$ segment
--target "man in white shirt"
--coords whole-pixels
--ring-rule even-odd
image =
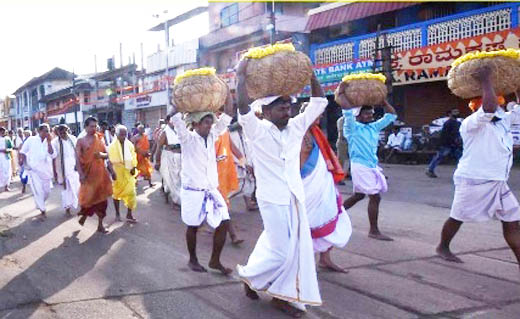
[[[181,190],[181,147],[179,138],[170,120],[170,114],[166,118],[167,123],[159,136],[156,147],[156,154],[155,169],[160,172],[162,179],[162,186],[165,196],[166,202],[168,202],[168,197],[170,197],[175,208],[179,208],[181,204],[180,194]]]
[[[196,235],[198,229],[205,220],[211,227],[215,228],[212,254],[208,266],[227,275],[233,271],[223,266],[220,261],[220,255],[224,245],[229,225],[229,213],[224,199],[218,190],[218,178],[215,147],[215,142],[218,137],[227,127],[231,121],[232,103],[226,103],[225,110],[226,114],[222,114],[218,120],[212,112],[204,112],[188,113],[184,121],[181,113],[177,113],[175,108],[171,120],[179,139],[182,150],[181,156],[182,164],[181,176],[182,186],[180,195],[182,204],[181,211],[181,218],[187,226],[186,239],[190,258],[188,265],[191,270],[198,272],[206,272],[205,268],[200,265],[196,253]],[[187,125],[191,126],[193,130],[188,130]],[[230,95],[228,91],[228,100]]]
[[[44,123],[39,126],[37,135],[29,137],[23,144],[20,154],[20,165],[24,165],[24,168],[28,176],[31,189],[33,194],[37,209],[41,210],[41,216],[46,218],[46,209],[45,202],[49,196],[52,185],[53,172],[52,163],[52,159],[56,157],[51,142],[51,137],[49,133],[50,129],[48,125]]]
[[[403,148],[406,136],[401,132],[400,131],[399,127],[394,126],[392,129],[392,133],[389,135],[387,143],[385,146],[385,150],[389,153],[388,154],[385,158],[385,162],[389,162],[390,158],[396,153],[394,152],[401,152]]]
[[[76,138],[70,134],[68,134],[68,127],[64,124],[59,125],[57,130],[58,136],[52,140],[52,146],[56,156],[54,159],[54,175],[57,182],[62,188],[61,197],[62,195],[62,206],[65,210],[67,215],[71,215],[70,208],[77,209],[78,207],[78,196],[80,185],[79,175],[76,169],[76,154],[75,150],[76,144]]]
[[[6,130],[4,127],[0,127],[0,189],[4,189],[5,191],[9,191],[9,186],[11,182],[12,176],[12,163],[11,159],[12,153],[12,142],[6,134]]]
[[[278,309],[295,317],[301,316],[306,304],[317,306],[322,304],[316,274],[312,238],[305,208],[305,195],[300,170],[300,153],[302,141],[306,131],[325,109],[328,103],[324,97],[322,89],[314,74],[311,81],[312,95],[309,105],[304,112],[290,119],[290,97],[272,96],[256,100],[250,107],[245,84],[245,71],[247,67],[247,59],[243,59],[238,67],[238,95],[239,121],[251,149],[257,185],[257,199],[264,227],[246,266],[238,265],[237,269],[241,280],[245,283],[246,296],[254,300],[259,298],[256,291],[267,291],[273,298],[272,305]],[[262,109],[264,120],[257,118],[254,109]]]
[[[520,122],[520,110],[518,106],[510,112],[506,112],[498,106],[497,97],[493,88],[490,68],[484,67],[474,77],[481,82],[482,92],[482,106],[462,122],[460,132],[463,142],[463,154],[454,173],[455,192],[450,216],[444,225],[441,236],[441,241],[436,250],[439,256],[446,260],[459,263],[463,261],[452,253],[449,247],[451,241],[459,229],[463,222],[477,222],[498,219],[502,222],[504,238],[520,263],[520,230],[518,221],[520,220],[520,206],[512,191],[508,187],[507,182],[512,164],[513,141],[510,129],[512,123]]]

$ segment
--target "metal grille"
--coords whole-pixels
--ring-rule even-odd
[[[392,47],[391,52],[396,52],[422,47],[422,35],[420,27],[415,29],[398,32],[388,34],[387,37],[388,44]],[[359,46],[359,54],[360,58],[373,58],[374,54],[375,46],[375,37],[361,40]],[[383,37],[381,36],[379,40],[379,47],[382,48],[384,43],[383,42]]]
[[[351,61],[353,58],[353,49],[354,43],[352,42],[345,43],[328,47],[319,49],[315,51],[315,64],[323,64],[338,63],[347,61]]]
[[[503,30],[511,28],[511,8],[504,9],[488,12],[454,20],[433,24],[428,27],[428,45],[432,45],[484,34]]]

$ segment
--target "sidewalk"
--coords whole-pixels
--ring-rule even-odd
[[[37,220],[30,191],[20,199],[18,183],[14,185],[14,192],[0,194],[0,318],[288,318],[269,307],[266,294],[256,303],[244,297],[242,286],[234,276],[227,278],[215,273],[199,274],[188,270],[183,227],[179,214],[164,203],[159,188],[149,189],[141,182],[139,188],[137,216],[140,222],[136,226],[115,222],[112,203],[105,222],[110,226],[110,235],[95,234],[96,220],[91,218],[82,229],[74,218],[65,218],[60,208],[59,189],[54,189],[49,204],[48,219],[44,222]],[[333,260],[349,269],[348,275],[319,271],[319,281],[324,305],[308,309],[307,318],[517,318],[520,311],[520,272],[512,254],[506,246],[498,222],[465,225],[453,242],[453,248],[466,263],[462,264],[447,263],[434,256],[434,252],[443,222],[448,216],[452,195],[451,174],[454,167],[440,166],[437,180],[424,176],[424,166],[384,166],[390,189],[382,200],[380,224],[383,231],[394,237],[395,242],[380,242],[367,238],[368,223],[365,200],[349,211],[355,231],[346,248],[332,251]],[[232,266],[246,261],[263,226],[258,212],[244,212],[242,200],[236,200],[232,216],[245,242],[242,247],[236,248],[227,243],[223,253],[223,263]],[[208,263],[212,236],[201,230],[198,242],[198,253],[202,264]],[[515,169],[511,177],[512,188],[518,197],[520,171]],[[351,185],[340,188],[344,194],[350,193]]]

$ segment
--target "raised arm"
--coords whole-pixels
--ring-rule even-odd
[[[178,112],[176,107],[177,106],[173,105],[173,111],[171,114],[171,122],[174,126],[176,132],[182,145],[182,143],[184,143],[190,139],[191,135],[190,136],[190,131],[187,129],[185,121],[182,118],[182,114]]]
[[[497,109],[498,103],[498,99],[496,94],[494,90],[491,78],[491,69],[487,66],[481,68],[475,76],[476,79],[480,81],[482,92],[482,108],[485,113],[495,113]]]
[[[166,136],[166,132],[163,130],[160,135],[159,138],[158,142],[155,144],[157,145],[155,157],[156,161],[155,162],[155,169],[158,170],[160,169],[161,163],[162,149],[164,145],[165,145],[167,141]]]
[[[237,69],[237,78],[238,80],[237,85],[238,107],[240,114],[245,114],[249,113],[250,109],[250,99],[247,93],[246,82],[246,72],[248,61],[248,59],[244,58],[239,63]]]
[[[383,105],[385,113],[388,113],[396,115],[397,114],[395,109],[385,98]]]
[[[311,80],[311,96],[314,97],[325,97],[324,92],[319,81],[318,80],[316,75],[313,70]]]
[[[335,99],[336,103],[338,103],[342,109],[349,109],[355,107],[350,104],[345,94],[345,89],[347,88],[348,84],[347,82],[340,82],[340,83],[336,89],[335,94]]]

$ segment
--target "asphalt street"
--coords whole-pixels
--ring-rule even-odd
[[[112,202],[105,222],[111,232],[105,236],[96,232],[96,218],[90,218],[83,228],[77,222],[77,217],[66,217],[61,207],[59,187],[55,187],[48,202],[48,218],[43,222],[37,216],[30,190],[22,197],[19,183],[16,179],[12,191],[0,193],[0,318],[279,318],[287,318],[269,306],[269,297],[263,294],[258,302],[247,300],[235,273],[228,278],[212,271],[201,275],[188,270],[184,235],[185,228],[180,219],[180,212],[165,204],[161,193],[159,178],[155,175],[157,185],[151,189],[142,181],[138,188],[138,207],[135,215],[140,223],[133,225],[115,221]],[[332,258],[350,271],[346,275],[319,270],[319,282],[324,306],[309,308],[306,318],[520,318],[520,272],[513,255],[503,240],[500,223],[496,221],[478,224],[465,224],[453,243],[453,249],[464,261],[463,265],[448,263],[435,256],[434,249],[438,242],[442,225],[448,215],[453,193],[451,178],[454,166],[439,166],[439,179],[425,177],[424,166],[386,165],[385,170],[389,184],[389,192],[382,197],[380,224],[382,231],[395,238],[395,242],[382,242],[367,238],[366,200],[349,210],[354,229],[353,236],[345,248],[332,250]],[[239,248],[226,243],[222,258],[224,264],[231,267],[245,263],[262,229],[262,222],[258,212],[245,211],[242,199],[233,200],[232,217],[244,242]],[[213,234],[207,229],[199,231],[198,252],[201,263],[208,264]],[[509,183],[516,195],[520,196],[520,170],[514,169]],[[340,188],[346,197],[352,190],[348,183]]]

